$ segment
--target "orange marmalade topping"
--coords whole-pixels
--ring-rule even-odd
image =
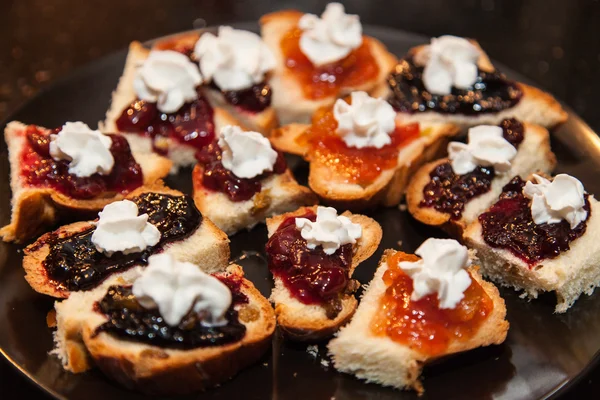
[[[455,309],[440,309],[438,305],[437,294],[429,295],[418,301],[411,301],[411,295],[413,288],[412,279],[397,266],[400,261],[418,261],[418,256],[397,252],[388,257],[388,269],[384,274],[383,279],[387,287],[385,294],[381,301],[381,307],[372,320],[371,329],[375,335],[386,335],[393,340],[406,345],[413,349],[429,356],[435,356],[444,353],[452,341],[466,341],[474,335],[482,323],[490,314],[493,308],[493,302],[481,286],[473,279],[471,284],[464,293],[464,297]]]
[[[326,166],[345,182],[367,185],[373,182],[384,170],[394,168],[397,164],[398,155],[401,148],[420,136],[419,124],[415,123],[396,127],[395,131],[390,134],[392,142],[380,149],[371,147],[361,148],[348,147],[340,136],[336,134],[337,122],[331,110],[322,109],[317,111],[313,117],[312,125],[297,139],[300,145],[310,147],[307,157],[308,161],[321,163]]]
[[[370,51],[369,38],[364,37],[361,46],[354,50],[345,58],[334,63],[318,67],[313,65],[300,49],[299,41],[302,31],[297,27],[285,34],[281,42],[281,48],[286,67],[291,71],[301,83],[305,96],[311,99],[318,99],[330,96],[337,96],[342,87],[354,87],[376,78],[379,72],[379,67]]]

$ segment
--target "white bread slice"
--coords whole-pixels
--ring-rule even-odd
[[[203,169],[198,163],[193,171],[194,199],[198,209],[228,235],[232,235],[243,229],[251,229],[259,223],[264,223],[266,218],[292,211],[304,205],[313,205],[317,203],[317,199],[310,189],[298,184],[288,168],[283,174],[275,174],[261,181],[262,189],[249,200],[238,202],[231,201],[224,193],[217,192],[204,188],[200,180]]]
[[[13,120],[5,128],[4,135],[8,150],[11,173],[10,178],[10,183],[12,194],[11,203],[12,211],[10,224],[0,229],[0,238],[5,241],[21,243],[37,235],[56,224],[61,218],[66,217],[72,220],[76,218],[87,218],[98,212],[106,205],[114,201],[123,199],[123,195],[119,193],[105,193],[99,197],[87,200],[74,199],[51,188],[28,187],[21,176],[21,155],[27,144],[27,139],[24,135],[27,125]],[[132,150],[133,156],[142,169],[144,180],[144,186],[152,184],[167,175],[172,165],[171,161],[156,154],[142,154]],[[38,127],[39,129],[46,130],[46,128]]]
[[[525,123],[524,137],[523,142],[519,145],[517,154],[511,163],[511,168],[507,173],[500,175],[496,174],[489,191],[472,199],[466,203],[460,219],[453,220],[450,215],[439,211],[432,207],[420,207],[419,205],[423,199],[424,187],[431,182],[430,174],[438,165],[448,162],[446,158],[429,163],[421,167],[415,174],[408,185],[406,193],[406,199],[408,210],[414,218],[425,224],[439,227],[455,237],[460,238],[464,229],[494,202],[500,194],[503,188],[514,176],[518,175],[524,178],[537,171],[544,173],[550,173],[556,165],[556,158],[550,148],[550,137],[548,131],[542,126]]]
[[[481,262],[481,271],[485,277],[503,286],[511,287],[519,291],[523,291],[523,296],[535,299],[541,292],[555,292],[557,298],[556,313],[565,313],[583,293],[591,295],[596,287],[600,286],[600,204],[591,194],[588,199],[590,204],[590,214],[587,220],[587,227],[584,234],[571,242],[569,250],[552,259],[543,260],[534,265],[529,265],[508,250],[490,247],[484,240],[482,234],[482,226],[477,218],[467,227],[463,238],[466,244],[477,251],[477,256]]]
[[[494,303],[494,308],[475,335],[463,342],[452,341],[444,354],[436,357],[431,357],[397,342],[386,336],[379,336],[372,333],[371,326],[372,319],[379,309],[381,299],[387,288],[382,278],[388,268],[387,261],[396,251],[387,249],[384,253],[374,277],[363,294],[360,305],[350,323],[341,329],[333,340],[327,345],[336,370],[355,375],[360,379],[400,389],[412,389],[423,393],[423,387],[418,378],[424,365],[438,358],[484,346],[501,343],[505,340],[509,326],[505,319],[506,307],[495,286],[489,282],[483,281],[476,267],[471,267],[469,271],[473,279],[479,283]]]
[[[276,325],[273,310],[267,299],[263,297],[250,281],[243,279],[242,291],[249,299],[249,303],[236,306],[240,320],[247,328],[246,334],[241,341],[225,345],[184,350],[167,349],[138,342],[122,340],[106,332],[94,336],[95,329],[106,321],[105,316],[93,310],[94,304],[102,298],[110,285],[125,285],[132,282],[133,278],[115,277],[92,291],[74,293],[68,300],[55,303],[57,327],[54,337],[56,346],[52,353],[57,355],[66,370],[76,373],[84,372],[95,364],[108,376],[129,388],[152,394],[182,394],[197,391],[220,384],[229,379],[242,369],[256,362],[270,348],[270,341]],[[234,264],[218,274],[243,276],[243,268]]]
[[[333,320],[327,317],[325,309],[320,305],[308,305],[301,302],[292,296],[280,278],[274,277],[275,286],[269,299],[275,306],[275,312],[280,329],[290,338],[297,341],[315,341],[329,337],[348,321],[353,315],[358,303],[353,294],[343,294],[341,311]],[[362,236],[354,246],[352,264],[349,273],[350,278],[358,265],[370,257],[376,250],[382,238],[382,230],[379,224],[371,218],[362,215],[352,214],[347,211],[340,215],[348,217],[354,223],[360,224],[362,228]],[[295,211],[267,219],[268,238],[276,232],[280,224],[289,217],[303,215],[311,210],[316,213],[316,206],[311,207],[303,207]]]
[[[416,113],[403,113],[407,121],[447,123],[455,124],[464,129],[479,125],[498,125],[503,119],[515,118],[522,121],[543,126],[547,128],[551,128],[566,121],[568,116],[559,103],[552,95],[534,87],[518,82],[518,86],[522,92],[522,98],[515,106],[497,113],[484,113],[476,115],[450,114],[444,114],[431,111]],[[482,51],[478,63],[479,69],[490,72],[496,70],[489,58],[476,41],[470,40]],[[387,98],[392,94],[388,85],[379,87],[377,92],[372,96]],[[409,50],[408,54],[415,54],[425,46],[418,46]]]
[[[137,133],[119,132],[116,125],[116,121],[120,116],[124,109],[137,99],[133,87],[133,81],[135,77],[136,67],[147,58],[150,50],[146,48],[140,43],[133,41],[129,47],[129,52],[126,61],[123,74],[120,79],[117,87],[112,96],[111,106],[107,112],[105,122],[98,124],[103,132],[118,132],[124,135],[128,140],[133,151],[145,154],[152,154],[152,139]],[[189,146],[171,138],[167,138],[167,143],[169,151],[168,156],[173,163],[173,167],[172,172],[176,172],[179,167],[193,166],[196,162],[195,156],[196,150],[193,146]],[[219,132],[222,127],[226,125],[237,125],[244,126],[237,119],[224,109],[213,106],[214,115],[213,116],[215,129],[215,133]]]
[[[270,139],[274,147],[282,151],[302,156],[310,162],[309,173],[309,186],[324,202],[340,209],[347,209],[355,211],[379,205],[390,206],[398,205],[404,195],[406,186],[410,178],[420,166],[429,161],[440,157],[445,150],[450,139],[458,134],[458,128],[450,124],[420,123],[421,136],[400,149],[396,168],[383,171],[375,181],[366,186],[353,183],[344,182],[344,178],[337,176],[329,167],[311,159],[311,150],[309,146],[299,143],[298,139],[310,125],[292,124],[281,128],[274,131]],[[405,125],[401,117],[397,117],[396,125]]]
[[[373,56],[379,67],[379,73],[377,77],[356,87],[343,87],[337,96],[326,97],[316,100],[306,98],[300,85],[285,65],[280,44],[282,39],[288,32],[296,27],[303,13],[293,10],[285,10],[264,15],[260,20],[262,38],[273,53],[277,61],[277,66],[269,82],[273,91],[272,104],[277,113],[280,124],[285,125],[295,122],[304,123],[309,123],[312,115],[319,108],[333,105],[337,97],[343,97],[353,91],[361,91],[372,92],[380,86],[386,86],[386,77],[397,61],[396,57],[387,51],[384,45],[376,39],[364,36],[364,40],[368,42]]]
[[[189,262],[199,265],[205,272],[210,273],[221,271],[226,268],[230,256],[229,241],[226,234],[219,229],[210,219],[203,215],[202,222],[195,232],[185,239],[168,243],[161,248],[163,252],[170,253],[181,262]],[[53,232],[44,235],[31,245],[26,248],[24,252],[23,267],[26,273],[25,278],[32,288],[37,292],[58,298],[68,298],[72,293],[65,289],[61,288],[54,282],[48,278],[44,265],[44,261],[49,254],[50,246],[46,240],[56,234],[60,239],[87,230],[93,226],[91,221],[70,224],[62,227]],[[161,185],[156,185],[147,189],[136,190],[126,197],[133,198],[147,192],[160,193],[178,196],[183,196],[181,192],[167,188]]]

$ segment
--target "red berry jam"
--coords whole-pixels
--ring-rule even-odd
[[[261,181],[274,174],[281,174],[286,171],[287,165],[283,154],[279,152],[272,172],[266,172],[254,178],[239,178],[231,171],[224,167],[221,161],[221,149],[216,140],[208,146],[197,152],[196,157],[199,162],[193,172],[193,178],[194,186],[197,190],[208,189],[214,191],[224,193],[232,201],[236,202],[245,201],[251,199],[255,194],[260,192],[262,187]]]
[[[460,219],[466,203],[476,197],[489,191],[495,175],[494,167],[479,166],[474,170],[466,174],[460,175],[455,174],[449,161],[439,165],[430,172],[430,182],[423,188],[423,199],[419,205],[421,207],[432,207],[439,212],[450,214],[453,220]],[[500,125],[503,129],[503,137],[517,148],[524,138],[524,125],[515,119],[507,119],[502,121]]]
[[[482,226],[482,234],[485,241],[489,246],[508,250],[528,264],[532,266],[545,259],[552,259],[564,252],[569,250],[571,242],[584,234],[586,230],[591,211],[587,193],[585,197],[585,204],[584,208],[588,214],[587,219],[572,229],[566,220],[553,224],[537,224],[533,221],[530,208],[531,200],[525,197],[522,192],[526,182],[517,176],[505,185],[498,201],[490,209],[479,216],[479,220]]]
[[[266,251],[269,268],[275,277],[280,278],[293,297],[305,304],[318,304],[325,307],[328,317],[333,319],[341,310],[341,299],[350,286],[349,270],[352,264],[353,248],[351,244],[342,245],[333,255],[326,255],[321,246],[312,250],[307,248],[307,242],[301,235],[300,230],[296,228],[295,221],[296,217],[290,217],[283,221],[277,230],[269,239],[266,246]],[[316,215],[310,212],[297,217],[316,221]]]
[[[416,66],[412,56],[409,56],[399,62],[388,78],[388,84],[393,93],[389,100],[390,104],[399,111],[412,113],[417,112],[432,111],[443,113],[473,115],[498,112],[515,106],[522,97],[522,92],[515,82],[509,80],[498,71],[490,72],[479,70],[477,80],[470,89],[458,89],[453,87],[450,95],[435,95],[427,91],[422,80],[424,67]]]
[[[141,168],[132,155],[127,141],[122,135],[108,135],[112,142],[110,151],[114,159],[114,167],[109,175],[94,174],[87,178],[78,177],[68,172],[70,161],[64,160],[57,161],[52,158],[49,150],[50,132],[44,131],[30,124],[23,133],[27,139],[21,155],[21,176],[27,186],[52,188],[74,199],[92,199],[102,195],[106,196],[111,193],[118,193],[125,194],[143,185],[143,174]],[[61,128],[57,128],[51,133],[58,133]]]
[[[163,113],[158,110],[156,103],[151,103],[141,100],[137,100],[127,107],[116,121],[116,126],[120,132],[137,133],[151,138],[153,142],[153,147],[156,152],[163,155],[168,153],[167,137],[173,139],[183,144],[199,149],[212,142],[215,136],[215,129],[213,117],[213,110],[207,99],[198,91],[198,99],[183,105],[176,113]]]

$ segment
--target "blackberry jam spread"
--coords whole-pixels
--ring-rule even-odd
[[[141,252],[126,254],[118,252],[109,257],[97,250],[91,239],[94,229],[92,228],[69,237],[60,239],[55,236],[46,241],[50,247],[49,253],[44,262],[48,278],[55,283],[59,289],[72,291],[92,289],[114,272],[122,271],[135,265],[146,265],[149,256],[159,251],[166,244],[186,238],[195,232],[202,222],[202,216],[194,204],[193,199],[188,196],[174,196],[157,193],[145,193],[131,200],[138,205],[140,215],[146,213],[149,217],[148,221],[157,227],[161,234],[161,238],[158,244],[147,248]]]
[[[148,309],[141,306],[133,295],[131,287],[119,286],[111,286],[104,297],[95,305],[96,311],[108,316],[108,321],[98,327],[95,333],[106,332],[122,339],[149,344],[154,346],[184,350],[202,347],[218,346],[239,341],[245,336],[246,328],[238,319],[238,313],[234,308],[235,304],[240,304],[239,300],[247,299],[238,286],[230,286],[227,280],[221,280],[231,289],[233,301],[225,316],[228,324],[221,326],[209,327],[202,324],[202,315],[192,312],[188,313],[177,326],[170,326],[165,322],[157,309]]]
[[[440,113],[475,115],[487,113],[495,113],[515,106],[522,97],[522,92],[515,82],[509,80],[498,71],[490,72],[479,70],[477,80],[471,89],[458,89],[453,87],[450,95],[434,95],[427,91],[422,80],[424,67],[415,65],[413,57],[409,56],[399,62],[392,73],[388,77],[388,84],[393,93],[388,101],[398,111],[411,113],[415,112],[434,111]]]
[[[563,221],[553,224],[536,224],[532,218],[530,206],[530,199],[526,198],[522,192],[526,182],[517,176],[505,185],[498,201],[490,209],[479,216],[479,220],[482,226],[482,234],[485,241],[489,246],[508,250],[531,266],[545,259],[551,259],[570,249],[570,242],[581,236],[585,233],[591,212],[587,193],[585,196],[585,203],[584,208],[588,214],[588,218],[572,229],[567,221]]]
[[[231,171],[224,167],[221,161],[221,149],[216,140],[208,146],[197,152],[196,157],[202,168],[195,168],[193,179],[196,185],[215,191],[223,193],[232,201],[236,202],[245,201],[251,199],[255,194],[260,192],[262,187],[261,182],[264,179],[275,174],[281,174],[286,171],[287,165],[284,157],[282,153],[278,152],[278,156],[271,172],[266,172],[254,178],[239,178]]]
[[[448,214],[455,220],[460,219],[466,203],[476,197],[489,191],[495,175],[494,167],[477,166],[473,171],[466,174],[458,175],[454,173],[450,162],[446,162],[439,165],[430,172],[430,182],[423,188],[423,199],[419,205],[423,207],[431,207],[440,212]],[[515,147],[517,148],[524,138],[524,125],[515,119],[507,119],[502,121],[500,125],[503,130],[503,137]]]
[[[91,199],[109,193],[126,193],[143,185],[143,175],[141,167],[135,160],[131,153],[129,145],[125,138],[119,135],[108,135],[112,142],[110,151],[114,159],[114,167],[109,175],[94,174],[89,177],[79,177],[68,172],[70,161],[64,160],[57,161],[51,157],[49,147],[51,133],[58,133],[62,128],[57,128],[53,132],[47,133],[30,124],[25,130],[26,144],[21,155],[21,176],[27,185],[37,187],[47,187],[52,188],[63,194],[75,199]]]
[[[351,244],[342,245],[333,255],[326,255],[321,246],[313,250],[308,249],[306,240],[302,238],[300,230],[296,228],[295,221],[296,217],[288,217],[280,226],[267,242],[266,251],[269,268],[275,277],[280,278],[293,297],[305,304],[318,304],[324,307],[328,318],[332,319],[336,317],[342,309],[341,299],[344,294],[355,292],[359,282],[350,280],[349,271],[352,263],[353,249]],[[316,215],[311,212],[297,217],[316,221]]]

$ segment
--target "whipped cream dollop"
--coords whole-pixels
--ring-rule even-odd
[[[577,179],[567,174],[559,174],[551,181],[541,176],[533,174],[533,178],[536,182],[527,181],[523,190],[523,195],[531,200],[531,211],[533,220],[537,224],[542,224],[546,223],[551,224],[558,223],[565,219],[570,225],[571,229],[573,229],[587,218],[587,212],[584,208],[585,205],[584,190],[583,184]]]
[[[306,218],[295,218],[296,227],[301,230],[301,235],[307,242],[307,247],[312,250],[320,246],[323,248],[324,253],[330,255],[336,252],[342,245],[349,244],[354,244],[362,235],[362,228],[360,224],[352,223],[350,219],[344,216],[338,216],[335,208],[329,207],[317,206],[316,221],[313,222]]]
[[[370,97],[366,92],[359,91],[351,93],[351,105],[342,99],[338,99],[334,105],[333,112],[334,116],[338,123],[336,133],[341,136],[347,146],[356,148],[373,147],[379,149],[386,145],[391,143],[391,139],[390,135],[395,129],[395,121],[396,113],[391,105],[383,99]]]
[[[244,131],[238,126],[227,125],[221,129],[218,144],[222,151],[222,155],[221,162],[225,168],[231,171],[240,178],[253,178],[267,171],[272,171],[278,155],[271,145],[269,140],[259,133],[251,131]]]
[[[58,133],[51,135],[51,141],[49,145],[50,155],[56,160],[70,160],[68,172],[78,177],[88,177],[96,173],[104,175],[110,174],[114,165],[114,158],[110,150],[112,143],[111,138],[97,130],[91,130],[88,125],[82,122],[66,122]]]
[[[429,238],[414,252],[422,259],[415,262],[401,261],[398,266],[413,279],[413,290],[410,300],[417,301],[430,294],[437,293],[440,309],[454,309],[464,297],[464,291],[471,285],[471,277],[466,270],[471,264],[467,248],[459,244],[456,240],[448,239]]]
[[[198,99],[196,88],[203,82],[198,66],[192,62],[183,54],[170,50],[153,50],[138,68],[133,83],[133,88],[138,98],[150,102],[157,103],[157,108],[163,113],[173,113],[177,111],[186,103]]]
[[[299,43],[301,51],[306,55],[313,65],[320,66],[338,61],[349,55],[351,51],[359,47],[362,43],[362,27],[358,15],[350,15],[345,13],[344,5],[338,3],[329,3],[320,18],[313,14],[304,14],[300,19],[297,26],[303,31]]]
[[[459,37],[448,35],[437,38],[432,38],[430,44],[426,46],[415,55],[415,63],[424,67],[423,76],[423,83],[425,87],[430,93],[438,95],[447,95],[451,93],[452,87],[463,89],[467,89],[473,86],[476,81],[478,74],[478,69],[477,62],[480,56],[480,50],[474,45],[466,39]]]
[[[158,309],[165,322],[171,326],[177,326],[190,311],[200,314],[203,318],[201,323],[206,326],[222,326],[228,323],[224,315],[232,303],[232,296],[229,288],[218,279],[202,271],[198,266],[188,262],[177,261],[171,254],[163,253],[149,257],[147,266],[133,283],[132,292],[142,306],[148,309]]]
[[[502,127],[486,125],[481,125],[469,129],[468,134],[468,144],[457,142],[450,142],[448,145],[448,153],[453,171],[459,175],[465,174],[471,172],[478,166],[490,166],[494,167],[495,171],[500,174],[508,172],[511,167],[511,160],[517,155],[517,149],[503,137],[503,132]]]
[[[99,214],[99,220],[95,223],[96,227],[91,239],[98,251],[109,256],[116,252],[121,252],[125,254],[140,252],[150,246],[156,245],[160,240],[161,234],[157,227],[148,222],[148,214],[137,215],[139,211],[137,206],[134,202],[127,200],[122,200],[107,205]]]
[[[213,80],[221,90],[240,90],[248,88],[265,80],[265,74],[276,67],[276,59],[268,47],[257,34],[247,31],[234,29],[227,26],[221,26],[218,31],[218,37],[209,32],[202,34],[195,46],[194,53],[199,60],[200,69],[203,77],[206,81]]]

